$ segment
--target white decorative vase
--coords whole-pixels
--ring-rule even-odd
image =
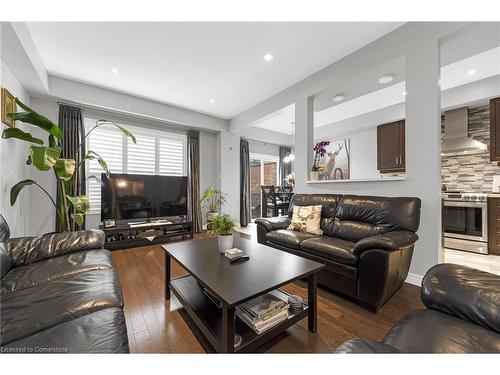
[[[319,172],[315,171],[311,171],[310,174],[310,181],[318,181],[319,177]]]
[[[233,242],[234,238],[233,234],[229,235],[218,235],[218,246],[221,253],[224,253],[225,251],[230,249],[233,248]]]

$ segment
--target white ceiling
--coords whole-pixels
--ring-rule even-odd
[[[379,69],[375,70],[372,79],[354,79],[352,86],[348,88],[342,85],[337,89],[329,89],[317,95],[321,102],[320,110],[314,112],[314,128],[328,125],[386,108],[405,102],[405,82],[400,79],[405,73],[394,68],[387,70],[385,74],[399,71],[395,75],[395,84],[387,85],[379,85],[377,80],[381,75]],[[443,91],[471,84],[473,82],[483,81],[486,86],[488,77],[500,76],[500,47],[492,49],[445,66],[441,67],[441,90]],[[294,107],[288,106],[255,122],[253,126],[289,135],[293,134],[294,128],[288,124],[295,121]],[[366,82],[371,81],[372,92],[353,98],[351,91],[357,92],[361,89],[366,89],[366,87],[359,87],[359,81]],[[336,104],[331,100],[336,93],[343,93],[346,97],[347,101]],[[331,105],[327,108],[326,101],[326,96],[330,96]],[[481,91],[476,89],[479,98]]]
[[[49,74],[67,78],[206,113],[226,119],[234,116],[290,86],[402,25],[396,22],[266,23],[120,23],[106,22],[100,23],[32,22],[27,24]],[[276,56],[272,62],[267,62],[262,58],[267,52]],[[117,69],[118,74],[113,74],[112,69]]]

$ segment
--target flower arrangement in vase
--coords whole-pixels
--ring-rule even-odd
[[[313,163],[312,170],[310,173],[310,180],[312,181],[316,181],[318,180],[320,168],[319,163],[321,159],[326,153],[327,151],[325,147],[329,145],[331,141],[323,141],[316,143],[316,144],[313,149],[314,153],[314,158]]]

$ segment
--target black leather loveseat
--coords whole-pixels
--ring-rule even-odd
[[[9,227],[0,214],[0,269],[1,273],[0,294],[0,352],[5,353],[125,353],[129,350],[123,308],[123,299],[119,280],[113,266],[110,252],[103,249],[104,235],[102,231],[92,230],[47,235],[35,238],[10,238]]]
[[[418,238],[416,234],[419,224],[421,202],[419,198],[393,197],[381,197],[321,194],[294,194],[289,207],[288,217],[262,218],[256,220],[258,242],[327,264],[325,269],[318,274],[318,284],[356,299],[359,304],[373,311],[377,311],[400,287],[407,276],[413,252],[414,244]],[[321,221],[322,237],[288,229],[294,206],[310,206],[322,205]]]
[[[415,310],[402,319],[392,328],[381,342],[364,339],[356,339],[348,341],[337,348],[336,353],[500,353],[500,276],[463,266],[452,264],[440,264],[430,269],[424,277],[421,292],[421,298],[427,309]]]

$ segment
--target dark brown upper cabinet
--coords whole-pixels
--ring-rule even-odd
[[[490,161],[495,161],[500,162],[500,96],[499,98],[490,99]]]
[[[377,167],[380,173],[384,173],[405,172],[405,120],[401,120],[394,122],[377,126]]]

